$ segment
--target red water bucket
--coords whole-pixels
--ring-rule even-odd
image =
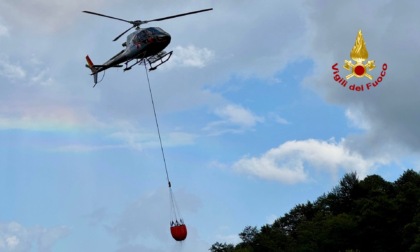
[[[182,225],[173,226],[170,228],[172,237],[177,241],[182,241],[186,239],[187,235],[187,229],[185,224],[180,224]]]

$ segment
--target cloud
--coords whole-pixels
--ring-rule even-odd
[[[0,37],[5,36],[5,37],[9,36],[9,29],[5,26],[1,24],[0,25]]]
[[[345,115],[349,122],[352,127],[359,129],[366,130],[366,131],[370,130],[371,127],[368,120],[362,112],[361,114],[361,110],[349,108],[345,110]]]
[[[306,40],[306,34],[301,32],[305,27],[302,9],[302,1],[277,2],[272,1],[261,4],[255,2],[244,4],[240,6],[241,11],[238,12],[238,5],[227,1],[213,3],[214,10],[199,17],[200,25],[187,35],[177,39],[185,44],[190,40],[198,41],[215,52],[217,65],[211,71],[217,71],[219,76],[225,74],[238,74],[242,76],[257,76],[272,79],[273,75],[283,68],[290,62],[302,57],[306,50],[305,44]],[[181,25],[192,21],[186,20],[179,20]],[[292,23],[294,25],[283,25]]]
[[[12,80],[21,80],[25,78],[27,74],[25,70],[18,64],[11,63],[7,57],[1,56],[0,57],[0,75]]]
[[[403,4],[393,1],[374,1],[360,9],[361,1],[347,2],[346,4],[330,1],[324,6],[315,1],[306,1],[308,32],[312,38],[308,40],[310,48],[308,55],[313,59],[315,67],[314,74],[305,79],[305,85],[312,88],[330,103],[337,104],[346,108],[346,116],[352,126],[363,131],[346,137],[348,146],[367,156],[387,155],[397,158],[413,153],[420,153],[420,136],[417,131],[420,123],[420,100],[417,96],[420,92],[420,85],[417,68],[413,67],[418,63],[418,53],[420,49],[420,44],[412,42],[420,40],[420,31],[413,26],[420,18],[415,10],[420,8],[420,2],[407,2]],[[338,61],[341,75],[345,75],[345,70],[342,66],[344,60],[349,58],[349,54],[354,44],[358,29],[362,29],[364,38],[369,55],[369,60],[375,60],[376,68],[370,74],[375,77],[380,75],[382,63],[387,63],[388,67],[383,81],[375,88],[361,92],[355,92],[341,86],[334,81],[331,66]],[[369,80],[365,78],[361,79],[351,78],[348,85],[354,83],[365,85]],[[357,13],[351,23],[344,17],[349,13]]]
[[[362,177],[367,174],[379,165],[385,164],[389,162],[386,158],[366,159],[360,154],[349,149],[345,144],[345,140],[338,142],[332,141],[328,142],[312,139],[300,141],[289,141],[282,144],[276,148],[271,149],[259,157],[244,157],[236,162],[232,166],[235,171],[263,179],[278,181],[282,183],[293,184],[307,181],[311,176],[311,169],[315,169],[333,174],[336,174],[340,169],[346,172],[355,171]]]
[[[42,131],[56,131],[86,129],[93,128],[100,125],[90,114],[85,111],[62,104],[56,104],[56,106],[52,107],[45,104],[26,104],[26,101],[21,101],[7,101],[9,106],[5,106],[6,101],[0,102],[0,129],[16,129]]]
[[[53,77],[50,67],[43,62],[39,59],[34,56],[30,57],[29,60],[26,59],[21,62],[13,62],[9,56],[5,55],[0,55],[0,78],[1,76],[5,77],[11,81],[16,85],[21,87],[24,86],[26,87],[30,85],[52,86],[53,84],[57,84]],[[19,58],[14,56],[13,58]]]
[[[185,47],[181,46],[177,46],[173,49],[174,53],[167,65],[163,65],[170,68],[175,67],[188,67],[203,68],[213,60],[215,56],[214,52],[207,48],[199,48],[193,45],[189,45]]]
[[[137,200],[125,208],[115,223],[107,227],[108,232],[119,240],[120,247],[120,251],[131,251],[139,245],[135,245],[147,241],[149,245],[155,242],[162,244],[168,244],[167,249],[161,251],[168,251],[173,241],[169,231],[170,219],[170,209],[169,198],[167,188],[161,188],[161,189],[144,194]],[[182,190],[177,190],[173,192],[175,193],[178,206],[182,213],[193,213],[197,211],[201,205],[201,201],[194,195]],[[189,232],[188,240],[194,244],[200,243],[196,235],[193,227],[189,224],[188,219],[185,219]],[[156,251],[151,246],[148,251]],[[177,251],[176,249],[171,251]]]
[[[48,228],[38,226],[29,228],[22,225],[16,222],[12,222],[8,223],[0,223],[0,251],[9,252],[28,252],[32,251],[32,249],[37,247],[39,252],[50,252],[57,241],[65,237],[69,234],[69,229],[63,226]]]
[[[121,131],[118,131],[110,134],[109,137],[110,137],[119,141],[126,143],[126,145],[133,149],[141,150],[145,148],[146,146],[149,147],[158,147],[159,143],[157,134],[158,133],[154,134],[151,132],[141,132],[143,131],[137,129],[121,128]]]
[[[35,1],[27,2],[24,4],[14,1],[0,1],[0,12],[4,20],[15,28],[20,29],[31,28],[29,30],[36,32],[50,32],[48,33],[56,32],[70,25],[70,24],[79,17],[74,13],[78,13],[85,7],[93,7],[102,4],[107,4],[100,0],[93,0],[88,3],[80,0],[70,1],[46,0],[39,0]]]
[[[32,83],[41,85],[46,86],[50,86],[54,84],[55,82],[50,73],[50,70],[47,66],[47,68],[39,70],[39,71],[33,74],[35,75],[31,77],[30,80]]]
[[[95,226],[101,224],[105,223],[104,222],[107,218],[109,214],[108,213],[108,209],[104,207],[100,207],[85,215],[83,217],[87,219],[90,225]]]
[[[222,120],[215,121],[208,124],[204,129],[206,131],[211,132],[211,134],[217,135],[225,133],[239,133],[253,128],[256,124],[264,121],[264,118],[255,115],[249,110],[239,105],[231,104],[226,105],[226,106],[218,108],[214,111],[215,115],[221,118]]]
[[[82,153],[95,152],[99,151],[115,149],[129,148],[132,146],[128,146],[123,144],[113,144],[115,145],[107,144],[98,145],[80,144],[61,144],[60,146],[52,148],[49,150],[56,152],[63,152]]]
[[[146,129],[142,129],[128,123],[123,123],[123,125],[119,125],[116,129],[117,131],[110,134],[109,137],[115,139],[124,143],[127,147],[135,149],[140,150],[147,148],[153,148],[160,147],[159,138],[157,131],[158,130],[150,131]],[[173,131],[168,133],[161,133],[162,141],[164,143],[164,147],[171,147],[185,145],[189,145],[194,144],[197,135],[185,132],[177,131]]]
[[[287,125],[292,123],[290,122],[286,119],[277,114],[273,113],[270,113],[268,116],[270,120],[272,120],[277,123],[283,125]]]
[[[70,232],[68,228],[66,227],[60,227],[48,228],[38,227],[33,231],[38,237],[38,242],[37,240],[39,251],[42,252],[47,252],[52,251],[53,246],[55,242],[67,236]]]
[[[262,120],[261,118],[254,115],[248,110],[240,106],[231,104],[216,110],[215,113],[219,116],[226,119],[227,122],[234,124],[246,127],[250,127],[255,126],[256,122],[261,122]]]

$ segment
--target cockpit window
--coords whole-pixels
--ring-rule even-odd
[[[146,39],[147,35],[146,37],[146,33],[145,30],[143,30],[139,32],[136,37],[136,40],[141,41],[145,39]]]
[[[156,28],[151,28],[153,27],[149,28],[149,31],[153,34],[157,34],[158,32]]]
[[[157,27],[150,27],[149,30],[154,34],[160,34],[165,33],[161,28]]]

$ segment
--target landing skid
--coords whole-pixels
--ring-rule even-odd
[[[127,61],[125,64],[126,67],[123,69],[124,72],[130,70],[131,70],[132,67],[138,64],[140,64],[143,62],[138,59],[135,60],[137,61],[133,64],[129,66],[128,67],[128,63],[131,61]]]
[[[171,52],[156,55],[154,56],[149,57],[146,59],[137,59],[136,58],[135,63],[134,63],[129,66],[128,63],[132,61],[128,61],[125,63],[125,67],[123,70],[124,72],[132,69],[132,67],[138,64],[142,64],[142,63],[146,64],[146,60],[147,60],[147,64],[148,62],[150,66],[149,71],[151,71],[155,70],[161,65],[165,63],[169,60],[172,55],[173,51],[169,51]]]
[[[147,60],[151,68],[148,70],[151,71],[156,70],[159,66],[167,62],[170,58],[173,52],[174,51],[170,51],[170,52],[162,54],[163,55],[152,56],[154,57],[149,57]],[[156,63],[157,61],[157,65],[154,66],[152,65]]]

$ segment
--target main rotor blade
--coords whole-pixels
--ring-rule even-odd
[[[205,9],[191,12],[181,14],[170,16],[165,17],[151,20],[142,21],[142,23],[146,23],[156,21],[160,21],[173,18],[189,15],[198,13],[212,10],[214,9],[210,8],[209,9]]]
[[[82,11],[85,13],[91,14],[104,17],[113,19],[125,22],[132,24],[132,22],[124,19],[114,17],[105,15],[103,14],[93,12],[89,11]]]
[[[133,26],[131,27],[122,33],[113,40],[114,41],[118,40],[118,39],[130,30],[135,27],[137,26]]]

